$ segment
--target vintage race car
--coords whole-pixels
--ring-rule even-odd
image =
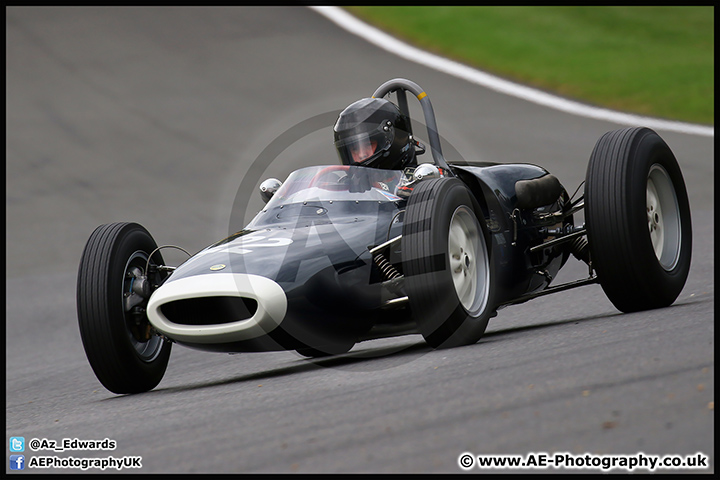
[[[87,358],[101,384],[117,394],[141,392],[154,388],[164,376],[173,342],[201,350],[230,353],[293,350],[310,357],[347,353],[359,341],[418,333],[435,349],[477,343],[498,309],[571,288],[598,283],[619,311],[630,312],[672,305],[685,284],[691,260],[691,221],[688,197],[678,162],[665,142],[649,128],[626,128],[606,133],[597,142],[589,159],[583,194],[571,197],[555,176],[532,164],[447,163],[443,156],[430,97],[417,84],[405,79],[393,79],[378,87],[373,98],[395,94],[399,108],[408,116],[407,91],[420,100],[433,161],[400,171],[341,165],[312,166],[295,171],[283,182],[271,178],[260,185],[265,207],[244,229],[204,249],[177,267],[165,265],[159,248],[147,230],[135,222],[100,225],[89,237],[78,268],[77,299],[79,326]],[[588,264],[588,276],[569,283],[552,286],[552,280],[571,255]],[[576,226],[572,217],[584,208],[584,224]]]

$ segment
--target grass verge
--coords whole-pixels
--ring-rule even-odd
[[[650,116],[710,125],[714,124],[714,6],[677,6],[503,7],[499,6],[443,7],[388,7],[346,7],[349,12],[397,37],[424,49],[456,60],[502,77],[584,102],[617,110]]]

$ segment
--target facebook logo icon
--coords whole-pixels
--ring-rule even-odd
[[[9,465],[11,470],[24,470],[24,467],[25,459],[24,455],[11,455],[9,458]]]

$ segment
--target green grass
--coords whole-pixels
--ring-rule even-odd
[[[617,6],[565,7],[388,7],[346,7],[351,13],[412,44],[508,79],[526,84],[587,103],[638,114],[703,124],[714,124],[714,6],[668,7]]]

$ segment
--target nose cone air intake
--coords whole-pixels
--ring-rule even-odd
[[[147,314],[151,324],[161,333],[176,341],[196,344],[236,342],[253,339],[263,336],[275,329],[283,320],[287,311],[287,298],[282,288],[274,281],[261,276],[241,273],[212,273],[181,278],[168,282],[157,289],[150,298],[147,309]]]

